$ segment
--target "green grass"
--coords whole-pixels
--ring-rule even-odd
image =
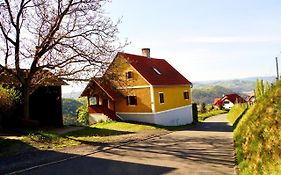
[[[135,136],[137,138],[139,133],[148,132],[158,132],[165,131],[161,128],[156,127],[158,126],[153,126],[145,124],[140,124],[121,122],[112,121],[110,122],[104,122],[95,124],[89,127],[85,127],[84,129],[75,131],[65,134],[66,137],[70,139],[83,142],[102,143],[110,143],[128,141],[128,138],[132,140]]]
[[[251,107],[241,119],[238,124],[234,131],[236,154],[238,165],[240,171],[240,175],[275,175],[280,174],[281,170],[281,82],[278,82],[276,86],[270,91],[260,98],[255,105]]]
[[[245,113],[248,108],[247,104],[235,104],[231,109],[228,114],[227,117],[228,121],[233,125],[237,122],[238,122],[238,121],[243,114]]]
[[[18,137],[14,137],[17,139],[12,139],[4,138],[0,137],[0,156],[7,156],[16,154],[20,152],[22,148],[31,149],[47,150],[52,149],[57,149],[77,145],[84,143],[113,143],[126,141],[135,139],[140,137],[141,133],[156,133],[163,132],[167,131],[169,127],[165,128],[161,128],[161,127],[143,124],[139,124],[120,122],[113,121],[111,122],[97,123],[97,124],[64,134],[60,134],[48,131],[48,130],[41,131],[35,130],[27,130],[21,131],[23,135]]]
[[[228,112],[224,110],[213,110],[211,111],[206,113],[202,113],[198,115],[198,121],[201,122],[210,117],[213,116],[226,113]]]

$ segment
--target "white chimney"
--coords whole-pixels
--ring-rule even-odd
[[[150,48],[142,48],[142,56],[144,56],[148,58],[150,58]]]

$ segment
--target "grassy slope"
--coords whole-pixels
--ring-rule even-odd
[[[195,103],[204,103],[209,104],[213,103],[214,98],[218,98],[222,97],[223,94],[226,94],[233,93],[233,91],[220,86],[204,86],[206,87],[198,88],[193,88],[192,93],[192,98]]]
[[[253,107],[251,107],[239,122],[237,126],[234,131],[234,133],[236,144],[236,151],[240,172],[241,175],[250,174],[260,175],[265,174],[280,174],[281,170],[281,82],[278,82],[276,86],[256,103]]]
[[[202,122],[206,119],[212,116],[218,115],[221,114],[227,113],[227,111],[223,110],[212,110],[212,111],[205,113],[198,114],[198,121],[201,122]]]
[[[247,105],[245,104],[235,104],[231,109],[228,114],[227,117],[228,120],[233,126],[238,119],[239,121],[239,119],[244,113],[247,109]]]

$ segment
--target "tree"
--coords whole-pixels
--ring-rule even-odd
[[[118,43],[118,37],[117,39],[119,21],[115,23],[104,13],[103,7],[109,0],[5,0],[0,2],[0,49],[1,53],[0,68],[12,77],[16,78],[20,85],[20,89],[22,96],[22,101],[24,108],[23,115],[25,119],[29,119],[29,96],[40,84],[45,77],[41,74],[42,70],[48,70],[58,77],[70,79],[81,78],[88,78],[104,72],[111,60],[118,50],[124,47],[126,43],[122,44]]]

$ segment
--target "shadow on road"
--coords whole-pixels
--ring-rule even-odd
[[[74,154],[70,154],[57,152],[53,151],[40,151],[38,150],[33,152],[33,154],[21,155],[10,157],[11,158],[0,159],[0,174],[6,174],[17,171],[51,162],[54,162],[58,160],[69,159],[69,160],[37,168],[22,172],[19,172],[19,174],[32,174],[45,175],[53,174],[51,175],[62,174],[82,174],[80,175],[87,174],[121,175],[128,174],[133,174],[140,175],[144,174],[153,175],[158,175],[167,173],[174,170],[174,168],[142,164],[126,162],[106,159],[91,157],[83,156],[78,156]],[[32,160],[36,157],[36,161]]]
[[[174,168],[165,167],[159,166],[149,165],[134,163],[119,161],[100,158],[90,157],[79,157],[81,158],[74,159],[60,163],[32,170],[22,174],[44,175],[48,175],[50,174],[54,175],[59,174],[57,175],[66,174],[70,175],[73,174],[89,174],[118,175],[123,175],[127,174],[142,175],[144,174],[149,175],[158,175],[165,174],[174,170]]]
[[[186,130],[195,131],[205,131],[222,132],[233,132],[233,130],[232,126],[228,125],[228,123],[226,122],[206,122],[202,123],[198,123],[189,128],[186,128]]]

